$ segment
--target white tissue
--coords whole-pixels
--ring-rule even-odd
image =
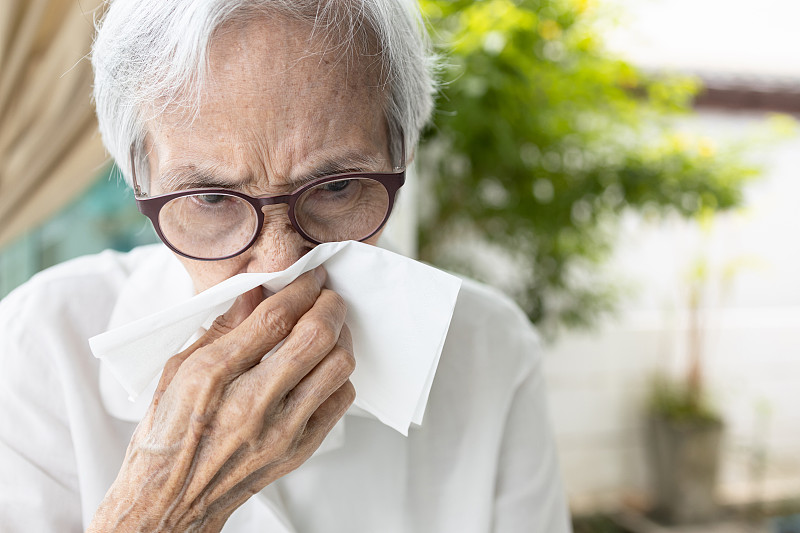
[[[177,352],[199,328],[227,310],[239,295],[261,284],[276,293],[303,273],[323,264],[328,272],[327,286],[342,296],[348,306],[346,322],[352,334],[357,367],[351,378],[357,394],[355,405],[373,415],[387,425],[407,436],[410,423],[421,424],[425,408],[461,284],[458,278],[418,262],[380,248],[352,241],[319,245],[287,269],[278,273],[239,274],[177,305],[91,338],[89,342],[94,355],[103,361],[132,398],[141,393],[161,370],[168,359]]]

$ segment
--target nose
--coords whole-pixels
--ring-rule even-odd
[[[288,217],[288,206],[284,205],[263,206],[264,223],[256,241],[249,250],[247,272],[275,272],[283,270],[290,266],[313,248],[314,244],[307,241],[294,229]]]

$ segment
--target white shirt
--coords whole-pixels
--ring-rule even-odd
[[[340,442],[327,443],[303,465],[246,502],[226,522],[225,532],[324,533],[470,533],[505,532],[568,533],[570,529],[552,434],[548,423],[538,339],[523,313],[510,300],[483,286],[466,280],[462,286],[421,427],[412,427],[407,438],[373,418],[350,410],[341,423]],[[125,394],[89,351],[87,339],[114,326],[161,309],[193,295],[189,274],[163,245],[153,245],[125,254],[110,251],[64,263],[40,274],[0,302],[0,532],[82,532],[116,476],[142,408],[126,404]]]

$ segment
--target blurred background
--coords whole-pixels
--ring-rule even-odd
[[[800,225],[800,134],[795,120],[800,114],[800,3],[790,0],[614,0],[422,0],[422,5],[442,62],[439,104],[388,232],[392,246],[421,260],[492,283],[516,298],[543,334],[550,406],[576,531],[800,531],[800,246],[795,234]],[[90,101],[91,70],[85,56],[91,41],[98,0],[10,0],[0,13],[0,298],[44,267],[107,248],[125,250],[157,240],[101,147]]]

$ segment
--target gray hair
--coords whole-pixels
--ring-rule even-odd
[[[382,62],[383,81],[389,86],[384,106],[393,153],[402,140],[409,151],[414,148],[433,108],[435,57],[432,53],[416,0],[107,0],[107,11],[99,26],[92,53],[92,64],[95,72],[94,95],[100,130],[105,146],[131,184],[130,151],[134,153],[137,169],[146,169],[144,147],[147,120],[169,106],[177,106],[196,111],[207,67],[208,50],[215,32],[226,23],[246,22],[259,14],[274,14],[313,22],[314,37],[323,39],[326,47],[341,49],[343,54],[349,54],[371,42],[376,42]]]

